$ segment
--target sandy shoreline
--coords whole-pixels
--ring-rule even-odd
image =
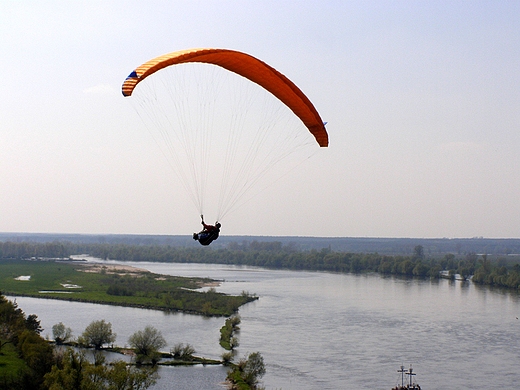
[[[83,272],[99,273],[104,272],[108,274],[117,274],[121,276],[127,275],[139,277],[140,275],[152,273],[148,270],[132,266],[120,264],[108,264],[92,263],[83,262],[79,263],[76,263],[84,267]],[[213,280],[212,281],[199,283],[199,288],[210,287],[218,287],[221,285],[221,281]]]
[[[110,265],[94,263],[77,263],[83,267],[84,267],[83,272],[100,273],[104,272],[110,274],[129,275],[140,276],[141,274],[150,273],[148,270],[131,266],[118,264],[110,264]]]

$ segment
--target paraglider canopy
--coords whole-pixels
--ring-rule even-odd
[[[138,114],[167,159],[201,216],[207,209],[216,211],[216,220],[222,221],[224,216],[240,207],[277,181],[298,169],[321,148],[315,146],[327,147],[329,142],[324,123],[311,101],[291,80],[264,62],[248,54],[228,49],[203,48],[179,51],[163,55],[146,62],[131,72],[122,85],[123,96],[129,97]]]
[[[297,86],[285,76],[275,69],[264,62],[246,53],[225,49],[202,48],[174,52],[157,57],[145,63],[132,71],[122,85],[122,92],[124,96],[131,96],[135,87],[145,78],[162,69],[172,65],[193,62],[206,63],[216,65],[238,74],[261,86],[278,98],[297,115],[313,135],[320,146],[328,147],[328,135],[325,129],[325,125],[313,104]]]

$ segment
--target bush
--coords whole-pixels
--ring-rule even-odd
[[[195,351],[194,347],[189,344],[185,345],[181,343],[177,343],[170,351],[170,352],[174,359],[189,361],[193,359],[193,355]]]

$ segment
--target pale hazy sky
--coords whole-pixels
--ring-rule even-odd
[[[172,175],[149,135],[129,113],[128,102],[120,93],[121,83],[132,69],[157,55],[194,47],[215,47],[241,50],[262,59],[292,79],[311,99],[327,124],[331,144],[304,170],[277,184],[226,219],[222,234],[381,237],[520,237],[520,1],[222,1],[13,1],[0,1],[0,232],[188,234],[200,228],[196,210]]]

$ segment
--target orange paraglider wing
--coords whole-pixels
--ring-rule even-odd
[[[160,56],[149,61],[138,67],[127,77],[122,86],[122,92],[124,96],[131,96],[136,85],[147,77],[159,70],[172,65],[193,62],[206,63],[219,66],[244,77],[264,88],[275,96],[294,112],[314,136],[320,147],[328,147],[328,135],[323,121],[312,103],[307,97],[292,81],[272,67],[252,56],[241,52],[231,50],[204,48],[179,51]]]

